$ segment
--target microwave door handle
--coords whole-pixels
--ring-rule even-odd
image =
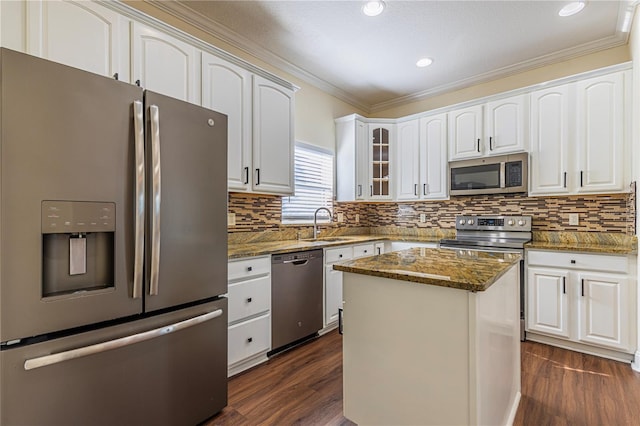
[[[505,162],[500,162],[500,188],[505,188],[506,186],[506,182],[505,171],[506,167],[505,166]]]
[[[161,194],[161,172],[160,149],[159,118],[159,109],[155,104],[149,107],[150,112],[151,136],[152,172],[152,202],[151,211],[152,215],[151,222],[151,250],[149,295],[157,295],[159,288],[159,268],[160,246],[160,216]]]
[[[134,218],[134,269],[132,299],[142,298],[142,286],[144,262],[144,226],[145,204],[145,166],[144,143],[144,122],[143,115],[144,109],[141,101],[134,101],[133,105],[134,113],[134,133],[135,155],[135,178],[134,191],[135,195]]]

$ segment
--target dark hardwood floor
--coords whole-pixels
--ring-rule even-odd
[[[518,426],[563,425],[640,425],[640,373],[635,372],[626,364],[532,342],[523,342],[522,347],[522,397],[514,424]],[[226,425],[353,425],[342,414],[342,343],[340,334],[334,331],[299,347],[274,357],[264,364],[231,378],[229,382],[229,404],[221,413],[205,422],[203,426]]]

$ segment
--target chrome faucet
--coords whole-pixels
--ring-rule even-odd
[[[317,239],[318,232],[317,225],[317,215],[320,210],[325,210],[329,215],[329,219],[331,223],[332,218],[332,214],[330,210],[324,207],[319,207],[314,213],[314,217],[313,236],[313,240]]]

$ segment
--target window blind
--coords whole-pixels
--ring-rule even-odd
[[[312,145],[296,142],[294,154],[294,178],[295,188],[294,196],[284,197],[282,201],[282,219],[284,223],[312,222],[314,214],[317,208],[324,207],[332,211],[333,189],[333,167],[334,161],[332,152]],[[328,221],[329,215],[322,210],[318,215],[318,220]]]

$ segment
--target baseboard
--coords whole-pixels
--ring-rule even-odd
[[[526,336],[527,340],[550,345],[591,355],[598,356],[626,363],[630,363],[634,360],[634,354],[615,350],[597,347],[575,342],[535,333],[528,331]],[[638,354],[637,352],[635,358],[638,359]]]
[[[508,419],[507,420],[506,425],[509,426],[513,425],[517,412],[521,398],[521,393],[522,392],[518,391],[515,396],[514,401],[511,408]]]
[[[637,351],[636,351],[634,356],[634,360],[631,364],[632,369],[635,371],[640,372],[640,350],[639,350]]]

